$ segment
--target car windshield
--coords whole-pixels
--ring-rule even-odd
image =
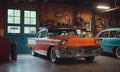
[[[58,28],[52,28],[54,29],[49,29],[48,34],[49,36],[53,36],[64,35],[77,35],[76,29],[70,28],[60,28],[56,29]]]

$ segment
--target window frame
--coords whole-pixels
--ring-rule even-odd
[[[11,24],[9,25],[13,24],[17,24],[15,25],[19,24],[17,25],[21,24],[21,10],[19,9],[8,9],[7,12],[7,24]],[[9,23],[9,17],[12,17],[13,17],[13,22],[14,23]],[[9,14],[9,10],[13,10],[13,14],[15,14],[12,16],[13,15],[10,16]],[[19,18],[19,23],[14,22],[17,20],[15,20],[16,18],[15,17],[19,17],[20,19]],[[18,10],[19,12],[19,16],[18,16],[14,15],[17,13],[14,12]]]
[[[37,26],[37,18],[38,20],[37,15],[37,10],[29,10],[15,9],[10,8],[8,9],[7,10],[6,15],[7,13],[6,18],[6,34],[8,35],[15,34],[19,35],[23,34],[28,35],[35,35],[38,29]],[[9,23],[8,20],[8,16],[9,18],[8,11],[10,10],[19,10],[20,12],[20,23],[19,24],[13,23]],[[24,11],[31,11],[35,12],[36,16],[35,20],[36,18],[36,24],[31,25],[33,24],[24,24]],[[20,32],[17,33],[15,32],[16,33],[12,32],[14,33],[7,31],[9,30],[8,27],[10,26],[19,26],[20,28]],[[25,33],[25,29],[24,28],[26,27],[35,27],[36,29],[34,34],[32,33]],[[13,11],[13,12],[14,12],[15,11]]]
[[[109,37],[110,31],[104,31],[100,33],[98,37],[107,38]],[[106,33],[104,32],[108,32],[107,36],[101,36],[101,34]]]
[[[47,37],[47,30],[43,30],[43,31],[38,32],[37,37],[38,38],[43,38]],[[43,34],[41,33],[44,33],[44,36],[42,36]]]
[[[117,31],[116,34],[115,38],[116,37],[116,38],[120,38],[120,36],[116,36],[119,34],[117,33],[120,33],[120,31]]]
[[[117,31],[110,31],[109,36],[110,38],[114,38],[116,35]],[[111,36],[111,32],[115,32],[114,36]]]

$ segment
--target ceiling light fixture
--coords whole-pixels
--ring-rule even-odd
[[[97,6],[98,9],[109,9],[111,7],[105,6],[100,5],[102,6]]]

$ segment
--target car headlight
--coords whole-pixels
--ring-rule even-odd
[[[67,43],[67,40],[61,40],[61,44],[64,45]]]

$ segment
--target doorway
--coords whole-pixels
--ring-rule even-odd
[[[11,42],[15,42],[13,41],[17,42],[17,52],[20,53],[28,53],[30,52],[28,48],[26,46],[27,42],[27,38],[30,37],[34,37],[36,33],[37,27],[37,14],[35,10],[27,10],[13,9],[8,9],[7,12],[7,18],[6,33],[8,34],[6,34],[9,38]]]

